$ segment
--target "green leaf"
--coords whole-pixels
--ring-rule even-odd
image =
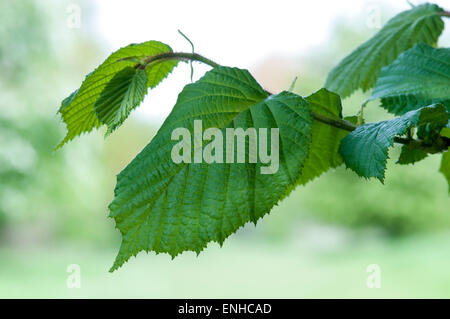
[[[393,63],[383,68],[372,94],[371,99],[381,98],[382,106],[388,111],[397,115],[401,115],[411,110],[417,109],[424,106],[436,103],[441,103],[446,104],[450,111],[450,49],[446,48],[437,49],[425,44],[419,44],[400,55]]]
[[[198,253],[212,240],[222,244],[227,237],[249,221],[255,222],[267,213],[292,189],[301,173],[303,164],[307,156],[311,137],[312,117],[306,100],[288,91],[270,97],[246,70],[224,67],[218,67],[206,73],[198,82],[184,86],[172,111],[154,138],[118,176],[114,199],[110,206],[110,213],[122,235],[121,247],[111,271],[117,269],[131,257],[143,250],[168,253],[173,257],[184,251],[194,251]],[[195,162],[187,163],[174,163],[171,156],[173,146],[181,142],[170,139],[175,128],[185,128],[193,135],[195,120],[202,120],[202,132],[209,128],[216,128],[225,136],[226,128],[269,128],[279,128],[279,169],[273,174],[262,174],[261,169],[268,165],[258,159],[256,163],[215,163]],[[208,141],[204,141],[199,145],[203,151],[212,144]],[[225,156],[227,143],[223,143],[223,156]],[[250,147],[248,138],[246,144],[246,155]],[[269,154],[278,148],[269,146]],[[223,141],[216,136],[214,140]]]
[[[444,27],[444,23],[442,19],[438,14],[444,10],[433,4],[422,4],[397,15],[390,20],[370,39],[361,45],[339,63],[329,74],[325,86],[328,89],[341,95],[343,98],[348,96],[356,90],[361,88],[365,91],[373,87],[380,73],[381,68],[391,63],[397,58],[399,54],[407,50],[417,43],[423,42],[431,45],[436,44],[439,37]]]
[[[73,92],[67,97],[62,101],[61,107],[59,111],[60,112],[62,111],[70,105],[73,101],[77,95],[79,90],[80,89],[78,89]]]
[[[172,52],[172,49],[167,45],[157,41],[149,41],[139,44],[132,44],[120,49],[112,54],[95,70],[87,75],[80,88],[63,101],[61,107],[58,112],[67,126],[68,133],[58,147],[60,147],[77,136],[83,133],[90,132],[92,129],[97,128],[102,124],[96,116],[94,105],[109,82],[115,77],[117,73],[128,67],[133,67],[135,62],[126,58],[133,57],[141,60],[146,57],[168,52]],[[178,63],[174,60],[155,63],[147,67],[147,86],[152,88],[159,84],[172,70]]]
[[[424,150],[413,145],[407,144],[409,145],[403,145],[401,149],[401,153],[397,162],[397,164],[401,164],[404,165],[408,164],[412,164],[421,160],[427,157],[428,153],[424,151]]]
[[[312,130],[312,140],[308,157],[304,165],[303,171],[298,181],[298,184],[305,184],[317,177],[331,168],[335,168],[343,163],[342,159],[338,152],[341,139],[346,136],[349,132],[323,123],[314,119]],[[342,107],[340,97],[336,94],[325,89],[321,89],[306,98],[310,106],[311,111],[317,114],[325,116],[334,119],[342,119]]]
[[[147,92],[147,75],[145,70],[137,69],[130,67],[126,67],[115,75],[107,85],[94,105],[95,111],[100,122],[108,126],[107,134],[109,134],[124,122],[132,110],[142,102]]]
[[[440,135],[450,139],[450,126],[448,125],[442,129],[440,133]]]
[[[444,152],[442,156],[441,165],[439,171],[443,174],[447,181],[449,185],[449,194],[450,192],[450,148],[445,152]]]
[[[443,126],[449,120],[444,106],[440,104],[435,106],[424,107],[418,110],[414,110],[407,113],[400,117],[390,120],[361,125],[343,139],[340,146],[339,151],[347,167],[353,170],[360,176],[368,178],[371,177],[377,177],[382,183],[384,180],[386,163],[388,156],[388,148],[393,145],[395,136],[403,135],[411,127],[429,123],[439,123]]]

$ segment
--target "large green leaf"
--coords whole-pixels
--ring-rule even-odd
[[[444,152],[442,156],[441,165],[439,171],[443,174],[447,181],[449,185],[449,194],[450,192],[450,148],[445,152]]]
[[[385,174],[386,163],[388,156],[388,148],[393,145],[395,136],[399,136],[405,134],[408,128],[429,123],[445,125],[448,121],[448,117],[445,107],[439,103],[439,105],[426,107],[408,112],[401,117],[390,120],[361,125],[342,140],[340,145],[339,152],[343,158],[346,165],[359,175],[367,178],[372,177],[376,177],[383,182]]]
[[[147,92],[147,75],[145,70],[137,69],[130,67],[126,67],[115,75],[107,85],[94,105],[95,111],[100,122],[106,124],[108,128],[107,134],[109,134],[124,122],[132,110],[142,102]]]
[[[194,251],[198,253],[212,240],[222,244],[225,238],[249,221],[255,222],[267,213],[292,189],[301,173],[303,164],[307,156],[311,137],[312,117],[306,100],[292,93],[285,92],[269,97],[248,72],[236,68],[218,67],[206,73],[198,82],[187,85],[180,94],[172,111],[154,138],[143,150],[118,176],[114,199],[110,206],[110,213],[122,235],[121,247],[111,271],[117,269],[132,256],[143,250],[168,253],[173,257],[184,251]],[[225,136],[226,128],[269,128],[279,128],[279,168],[274,174],[262,174],[261,169],[266,166],[259,158],[254,164],[250,160],[245,163],[228,163],[182,162],[176,165],[171,156],[172,148],[180,142],[170,139],[176,128],[186,128],[193,134],[195,120],[202,120],[202,132],[209,128],[217,128]],[[199,145],[204,150],[211,145],[204,141]],[[269,152],[277,152],[277,147],[269,145]],[[248,139],[246,140],[246,155],[250,147]],[[223,143],[223,154],[225,154],[227,143]],[[259,140],[263,139],[260,133]]]
[[[94,106],[95,103],[100,96],[107,85],[114,77],[117,73],[126,68],[134,66],[136,62],[134,60],[172,51],[172,49],[167,45],[157,41],[149,41],[139,44],[132,44],[120,49],[112,54],[95,70],[86,76],[86,78],[79,89],[74,92],[67,98],[63,101],[59,112],[67,126],[67,135],[58,147],[63,145],[78,135],[86,132],[90,132],[93,128],[97,128],[103,123],[97,118]],[[176,65],[178,61],[172,60],[155,63],[147,67],[147,87],[154,87],[168,75]],[[126,59],[131,57],[135,58],[133,59]]]
[[[383,68],[372,94],[371,99],[381,98],[382,106],[388,111],[397,115],[401,115],[411,110],[435,103],[441,103],[445,104],[450,108],[450,49],[446,48],[441,48],[437,49],[425,44],[419,44],[400,55],[393,63]]]
[[[402,12],[391,19],[370,39],[361,45],[339,63],[329,74],[326,82],[325,87],[332,91],[337,93],[344,97],[348,96],[357,89],[361,88],[365,91],[373,87],[379,75],[381,68],[391,63],[397,58],[399,54],[407,50],[417,43],[423,42],[431,45],[436,44],[439,37],[444,27],[444,23],[439,13],[444,11],[436,5],[427,3],[415,7],[407,11]]]
[[[338,152],[341,139],[346,136],[349,132],[329,125],[316,120],[314,120],[312,131],[312,141],[308,157],[306,161],[301,175],[298,181],[299,184],[305,184],[309,181],[312,180],[328,170],[328,169],[337,167],[343,163],[342,159]],[[325,116],[329,118],[338,120],[342,118],[342,107],[340,97],[336,94],[325,89],[321,89],[306,98],[310,106],[311,111],[317,114]]]

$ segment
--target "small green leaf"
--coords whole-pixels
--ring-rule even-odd
[[[442,156],[441,165],[439,171],[443,174],[447,181],[449,185],[449,195],[450,193],[450,148],[445,152],[444,152]]]
[[[445,107],[440,104],[435,106],[424,107],[420,109],[411,111],[400,117],[391,120],[361,125],[343,139],[340,146],[339,151],[347,166],[354,171],[360,176],[368,178],[371,177],[377,177],[382,183],[384,180],[386,163],[388,156],[388,148],[393,145],[395,136],[403,135],[411,127],[429,123],[439,123],[444,126],[448,121],[448,117]]]
[[[396,163],[404,165],[408,164],[412,164],[421,160],[427,157],[428,153],[423,150],[423,149],[416,147],[413,145],[407,144],[409,145],[403,145],[401,149],[401,153]]]
[[[407,11],[402,12],[391,19],[370,39],[361,45],[339,63],[329,74],[325,86],[328,89],[341,95],[343,98],[348,96],[356,90],[361,88],[365,91],[373,87],[380,73],[381,68],[391,63],[397,58],[399,54],[411,48],[414,44],[422,42],[427,44],[434,45],[437,41],[444,28],[444,23],[439,13],[444,11],[436,5],[426,3],[415,7]]]
[[[115,75],[107,85],[96,102],[94,107],[98,118],[102,124],[106,124],[108,128],[107,134],[109,134],[122,124],[129,115],[131,111],[143,101],[147,91],[147,75],[145,70],[137,69],[130,67],[126,67]]]
[[[401,115],[411,110],[417,109],[424,106],[436,103],[444,103],[450,111],[450,49],[446,48],[441,48],[437,49],[425,44],[418,44],[413,48],[403,53],[391,64],[383,68],[372,94],[371,99],[381,98],[382,106],[388,111],[397,115]]]
[[[134,67],[135,61],[126,59],[132,57],[139,59],[163,53],[172,52],[172,49],[167,45],[157,41],[150,41],[139,44],[132,44],[120,49],[112,54],[95,70],[87,75],[80,88],[63,101],[58,113],[60,113],[64,122],[66,123],[68,132],[65,138],[57,147],[60,147],[77,136],[99,127],[101,123],[97,117],[94,106],[97,100],[101,95],[106,86],[117,73],[128,67]],[[147,76],[147,87],[153,88],[167,76],[178,63],[174,60],[160,62],[156,62],[146,68]]]
[[[448,125],[442,129],[440,133],[441,136],[446,137],[450,139],[450,126]]]
[[[142,251],[153,251],[157,253],[168,253],[173,257],[185,251],[194,251],[198,253],[211,241],[221,243],[231,234],[248,222],[256,222],[266,214],[292,189],[301,173],[303,164],[307,156],[311,139],[312,118],[307,102],[296,94],[285,92],[270,97],[246,70],[224,67],[218,67],[206,73],[198,82],[184,86],[172,111],[154,138],[118,176],[114,199],[110,206],[110,213],[122,235],[122,244],[111,271],[117,269],[131,257]],[[181,142],[171,139],[174,129],[185,128],[193,135],[196,120],[202,120],[201,133],[210,128],[216,128],[226,137],[226,129],[246,128],[264,129],[279,128],[279,168],[272,174],[263,174],[260,169],[266,166],[259,159],[254,163],[249,160],[244,163],[195,162],[195,154],[190,163],[175,163],[171,155],[173,146]],[[203,151],[211,144],[203,140],[199,145]],[[226,145],[228,141],[223,143],[223,157],[226,153]],[[269,154],[278,148],[269,146]],[[250,147],[248,139],[246,145],[246,155]],[[188,156],[196,151],[189,150]]]
[[[301,175],[297,184],[305,184],[317,177],[331,168],[335,168],[343,163],[342,159],[338,152],[341,139],[346,136],[349,132],[323,123],[314,119],[312,130],[312,140],[308,157],[306,161]],[[306,98],[310,106],[312,112],[334,119],[342,119],[342,109],[340,97],[336,94],[325,89],[321,89]]]

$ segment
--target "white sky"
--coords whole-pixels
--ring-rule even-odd
[[[367,29],[373,20],[368,14],[379,8],[382,12],[387,6],[398,11],[410,8],[406,0],[381,0],[377,1],[355,0],[314,0],[298,1],[278,0],[274,1],[232,0],[223,1],[191,0],[178,1],[112,0],[104,1],[96,0],[95,30],[106,39],[108,46],[105,50],[105,57],[113,51],[130,43],[136,43],[151,40],[157,40],[167,43],[176,51],[191,51],[189,44],[176,31],[180,28],[194,43],[196,51],[224,65],[234,66],[250,69],[259,62],[270,56],[276,55],[287,56],[299,55],[302,51],[311,50],[318,46],[326,46],[334,21],[338,19],[361,19],[362,27]],[[171,76],[155,89],[150,91],[144,102],[137,110],[135,116],[144,117],[160,123],[170,112],[182,87],[190,81],[190,70],[187,64],[182,63],[174,71]],[[195,63],[195,79],[210,68]],[[438,0],[433,2],[450,9],[450,0]],[[414,5],[425,1],[410,0]],[[382,25],[387,17],[382,16]]]

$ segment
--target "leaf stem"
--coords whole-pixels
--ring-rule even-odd
[[[156,55],[147,57],[143,59],[144,65],[137,65],[136,67],[146,68],[149,65],[154,62],[164,60],[162,61],[169,60],[193,61],[201,62],[208,65],[212,67],[217,67],[221,65],[201,55],[196,53],[174,52],[166,52],[168,53],[163,53]]]
[[[395,143],[407,145],[408,144],[413,144],[417,147],[421,148],[428,153],[438,153],[447,150],[450,145],[450,140],[442,138],[436,145],[427,145],[421,140],[417,140],[413,138],[409,137],[401,137],[395,136],[394,141]],[[312,112],[313,118],[318,121],[329,125],[338,128],[346,130],[351,132],[351,131],[355,130],[358,126],[348,121],[344,120],[339,120],[331,118]]]
[[[444,11],[440,12],[440,14],[441,16],[450,17],[450,11]]]
[[[147,57],[143,59],[143,64],[137,64],[135,67],[145,68],[154,62],[160,61],[173,60],[192,61],[196,61],[204,63],[212,67],[217,67],[221,65],[201,55],[196,53],[176,52],[168,52],[164,53]],[[328,124],[335,127],[349,131],[353,131],[357,126],[350,122],[345,120],[339,120],[331,118],[312,112],[313,117],[318,121]],[[272,95],[271,92],[266,91],[267,94]]]
[[[197,53],[175,52],[167,52],[156,55],[150,56],[143,59],[141,63],[136,63],[135,68],[139,68],[144,69],[154,62],[167,61],[167,60],[194,61],[201,62],[214,68],[221,65]],[[335,119],[312,112],[313,118],[318,121],[340,129],[342,129],[351,132],[355,130],[358,126],[344,119]],[[411,138],[395,137],[394,142],[401,144],[408,144],[412,143],[427,150],[427,146],[423,144],[423,141],[412,139]],[[450,17],[450,12],[444,11],[442,15]],[[428,152],[436,152],[436,149],[430,150]],[[267,94],[274,95],[270,92],[266,91]],[[448,144],[450,140],[444,142],[444,144]],[[447,149],[448,145],[442,149]]]
[[[311,112],[314,119],[318,121],[332,126],[338,128],[351,132],[357,128],[357,126],[350,122],[346,120],[340,119],[335,119],[331,118],[318,114],[314,112]]]

